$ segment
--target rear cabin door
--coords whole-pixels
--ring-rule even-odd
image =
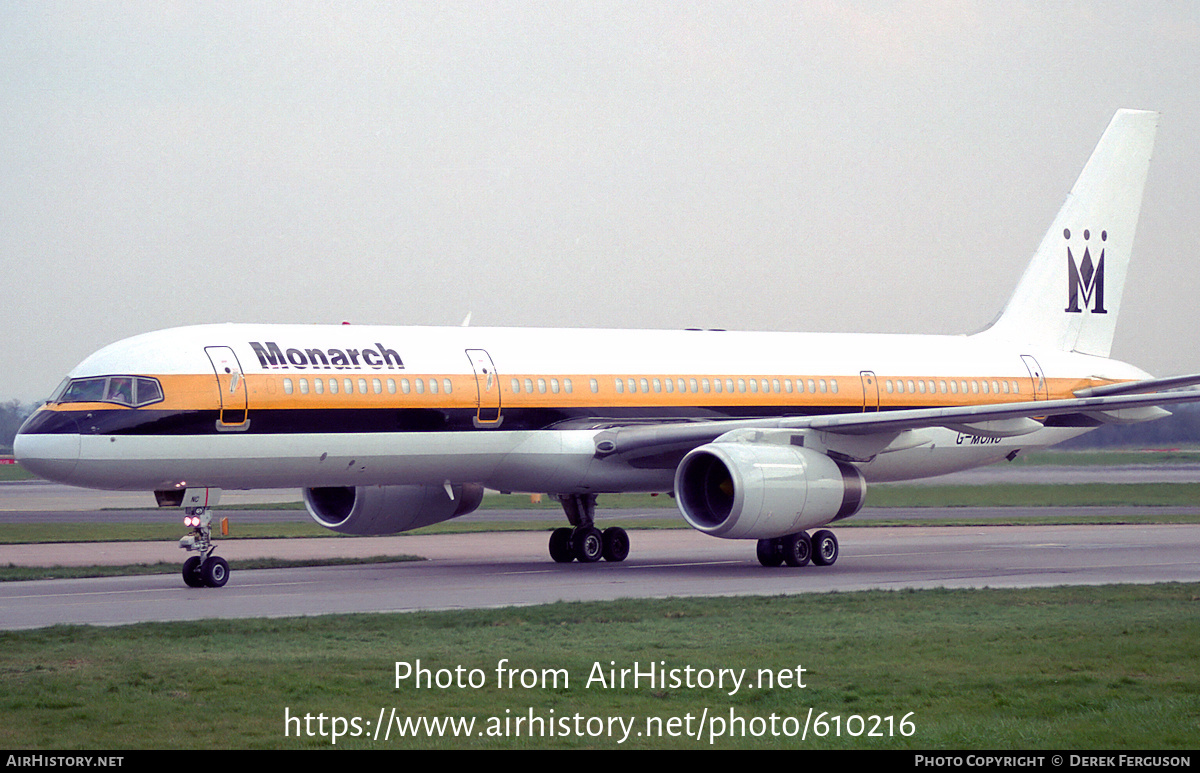
[[[1044,373],[1040,365],[1034,357],[1030,355],[1022,355],[1021,358],[1029,372],[1035,400],[1044,400],[1048,399],[1048,387]]]

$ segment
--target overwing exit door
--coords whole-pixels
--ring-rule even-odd
[[[875,374],[871,371],[861,371],[860,376],[862,384],[863,394],[863,412],[878,411],[880,407],[880,398],[877,380]]]

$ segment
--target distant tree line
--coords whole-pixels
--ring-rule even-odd
[[[0,403],[0,454],[8,455],[12,453],[13,440],[19,428],[24,421],[36,408],[37,404],[24,404],[15,399],[5,403]]]

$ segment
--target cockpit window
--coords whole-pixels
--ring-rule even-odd
[[[154,378],[120,375],[116,376],[81,378],[70,380],[57,398],[51,401],[59,403],[106,402],[133,407],[139,407],[164,400],[160,383]]]
[[[90,378],[88,379],[77,379],[70,382],[58,402],[96,402],[103,401],[106,389],[107,378]]]
[[[157,380],[150,378],[137,378],[137,388],[138,406],[146,405],[163,400],[164,398],[161,386]]]

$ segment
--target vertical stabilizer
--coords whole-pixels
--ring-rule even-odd
[[[1106,357],[1110,354],[1159,116],[1156,112],[1121,110],[1116,113],[998,319],[982,335],[1007,339],[1014,342]]]

